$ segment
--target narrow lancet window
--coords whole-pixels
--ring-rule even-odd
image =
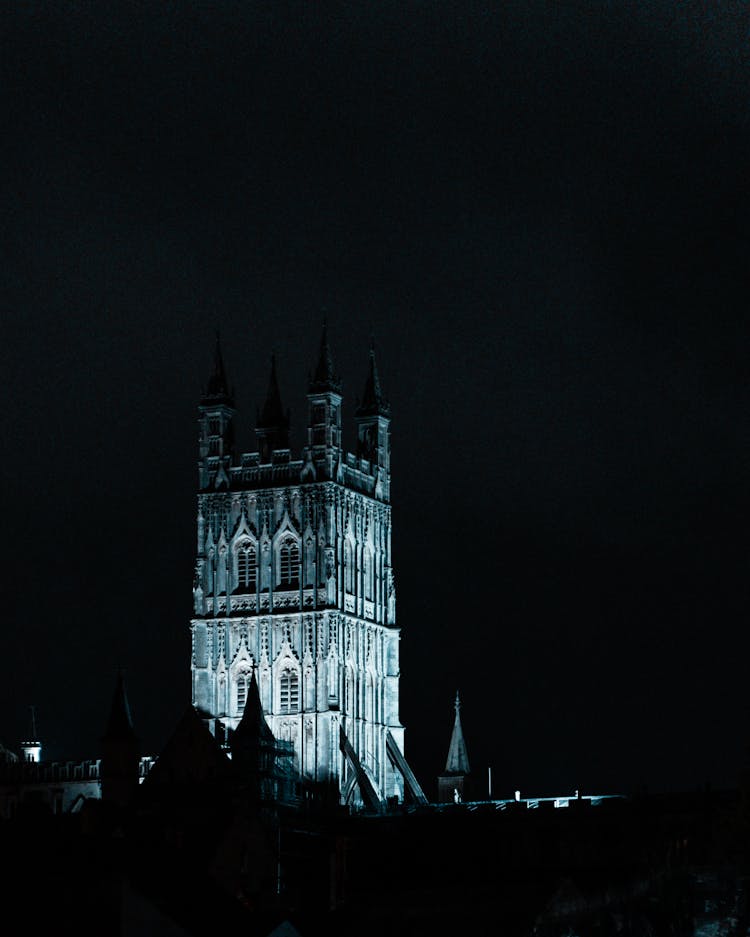
[[[363,567],[364,589],[364,595],[367,600],[372,600],[373,596],[373,570],[372,553],[369,547],[365,547],[363,555]]]
[[[344,546],[344,583],[345,591],[349,593],[353,593],[354,574],[353,555],[353,551],[350,543],[346,542]]]

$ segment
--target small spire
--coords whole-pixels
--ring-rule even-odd
[[[460,702],[459,693],[457,690],[454,704],[455,712],[454,725],[450,743],[448,756],[446,762],[445,771],[451,773],[464,774],[469,774],[470,770],[466,746],[463,735],[460,714]]]
[[[233,742],[237,744],[249,743],[270,745],[274,744],[274,736],[267,722],[263,711],[255,667],[253,666],[251,672],[243,714],[232,736]]]
[[[386,417],[390,416],[390,406],[382,392],[375,357],[374,343],[371,338],[369,356],[369,368],[362,399],[356,411],[356,416],[365,416],[378,415]]]
[[[36,717],[35,706],[30,704],[30,721],[31,735],[30,739],[21,743],[21,748],[23,752],[24,761],[31,762],[39,762],[41,758],[41,743],[37,735]]]
[[[267,429],[287,429],[289,421],[288,415],[284,415],[276,372],[275,354],[271,354],[271,369],[265,402],[258,420],[258,428]]]
[[[231,403],[233,395],[228,382],[221,349],[220,333],[217,328],[214,356],[213,370],[208,382],[204,396],[204,398],[219,399],[224,399]]]
[[[339,378],[334,372],[333,363],[327,336],[327,322],[324,317],[318,361],[313,377],[308,388],[311,393],[318,392],[333,391],[340,394],[341,386]]]
[[[130,734],[134,731],[130,709],[125,688],[123,667],[118,667],[118,674],[105,735],[110,736],[118,736],[124,734]]]
[[[271,375],[268,380],[268,390],[266,394],[266,400],[257,421],[256,430],[268,438],[272,449],[286,449],[289,445],[289,410],[285,414],[281,405],[281,395],[279,391],[279,383],[276,377],[276,354],[271,354]]]

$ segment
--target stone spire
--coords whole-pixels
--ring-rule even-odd
[[[229,386],[222,355],[219,331],[217,329],[214,356],[213,369],[211,374],[203,396],[204,400],[216,401],[221,400],[233,406],[233,393]]]
[[[332,358],[327,337],[327,325],[324,320],[317,365],[308,385],[308,424],[307,433],[308,441],[306,456],[308,460],[304,472],[304,479],[309,480],[315,479],[320,480],[334,478],[340,461],[342,436],[341,429],[341,383],[334,371]]]
[[[274,449],[289,449],[289,414],[283,411],[276,372],[275,355],[271,355],[271,369],[266,397],[263,407],[256,421],[256,434],[259,440],[261,463],[267,463],[271,461]]]
[[[341,390],[341,383],[334,371],[332,358],[327,338],[327,324],[324,320],[322,332],[318,362],[314,373],[309,385],[309,392],[316,394],[332,391],[338,394]]]
[[[265,717],[261,703],[255,668],[253,668],[247,691],[247,696],[242,717],[233,734],[231,741],[233,757],[236,753],[235,748],[249,745],[256,746],[267,746],[274,747],[275,739]]]
[[[274,429],[286,425],[287,419],[283,411],[276,371],[275,354],[271,355],[271,368],[266,398],[258,422],[258,427],[266,429]]]
[[[277,798],[281,792],[278,783],[284,783],[279,771],[278,759],[284,756],[291,757],[291,750],[286,753],[276,739],[266,720],[262,707],[255,669],[252,670],[244,711],[241,719],[230,739],[232,769],[236,779],[245,789],[252,799],[272,800]]]
[[[233,419],[235,414],[233,392],[229,385],[223,360],[219,334],[217,329],[213,369],[204,393],[199,404],[199,485],[202,490],[208,487],[228,487],[234,442],[234,432]]]
[[[108,721],[106,727],[106,734],[112,736],[133,733],[134,729],[125,687],[123,669],[119,668]]]
[[[460,701],[459,694],[457,690],[454,704],[455,710],[454,725],[445,767],[445,773],[466,775],[470,773],[470,769],[465,741],[463,735],[460,714]]]
[[[390,466],[390,406],[382,391],[375,358],[374,348],[371,341],[369,356],[369,367],[362,398],[355,412],[355,420],[357,428],[357,457],[369,461],[375,480],[374,497],[387,502],[390,496],[389,484]]]
[[[102,741],[101,772],[102,799],[124,807],[131,801],[139,783],[139,744],[134,731],[125,685],[122,668],[118,668],[118,674],[109,715]]]
[[[362,398],[356,411],[356,416],[360,417],[367,416],[377,416],[390,417],[390,406],[382,392],[375,357],[374,346],[371,342],[369,357],[369,367]]]

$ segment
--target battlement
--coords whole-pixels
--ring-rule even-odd
[[[97,781],[101,780],[101,759],[94,759],[78,761],[36,762],[18,758],[14,760],[0,761],[0,784],[60,783]],[[141,756],[139,764],[139,782],[142,782],[149,772],[155,761],[152,756]]]
[[[336,482],[351,490],[382,500],[387,501],[389,492],[388,475],[380,470],[375,463],[351,453],[344,453],[332,479],[327,478],[324,460],[319,458],[293,459],[291,449],[274,450],[272,462],[261,463],[259,452],[242,453],[236,464],[227,464],[229,457],[210,456],[205,459],[207,470],[203,492],[218,490],[223,485],[233,491],[244,490],[259,490],[329,480]]]

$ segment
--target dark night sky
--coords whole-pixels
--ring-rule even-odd
[[[0,136],[3,498],[0,742],[16,748],[34,702],[48,757],[96,756],[119,662],[125,667],[133,716],[145,750],[157,754],[189,701],[189,633],[195,514],[197,401],[210,369],[214,331],[219,326],[238,401],[240,447],[255,450],[253,427],[275,349],[284,404],[291,408],[294,446],[302,443],[307,373],[314,363],[325,308],[350,433],[372,334],[393,415],[393,511],[406,753],[429,794],[447,754],[455,689],[460,687],[469,756],[480,779],[492,765],[495,792],[604,791],[734,785],[750,738],[748,723],[748,316],[750,12],[745,2],[260,3],[25,3],[0,12],[2,131]]]

